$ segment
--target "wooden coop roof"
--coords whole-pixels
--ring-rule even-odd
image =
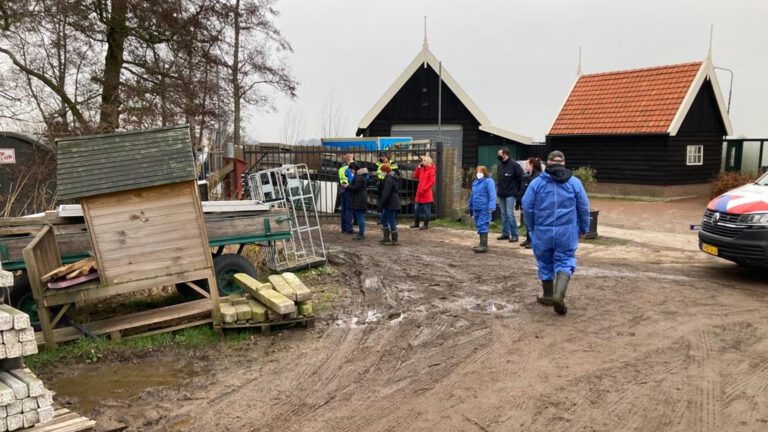
[[[58,148],[57,192],[59,200],[72,199],[193,180],[196,178],[189,130],[187,126],[174,127],[119,133],[66,138],[57,140]]]
[[[706,61],[640,69],[582,75],[577,80],[550,130],[548,135],[656,134],[676,134],[701,86],[708,80],[712,83],[721,116],[729,134],[732,130],[711,60]]]

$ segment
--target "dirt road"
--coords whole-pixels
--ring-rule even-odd
[[[169,386],[152,388],[135,397],[100,401],[92,411],[98,420],[125,422],[131,430],[184,431],[674,431],[768,431],[768,278],[763,271],[749,272],[697,252],[695,235],[682,229],[643,233],[606,218],[602,240],[580,247],[580,264],[568,294],[569,315],[560,317],[533,300],[539,289],[531,252],[513,244],[492,241],[490,254],[479,256],[471,252],[475,233],[443,228],[415,231],[403,227],[400,247],[380,247],[374,225],[369,225],[370,237],[364,244],[329,229],[327,233],[333,274],[319,276],[315,284],[339,295],[326,295],[328,306],[314,331],[293,330],[270,336],[258,336],[238,349],[182,355],[163,353],[142,361],[147,367],[174,362],[192,375]],[[76,372],[85,375],[118,365],[80,367]]]

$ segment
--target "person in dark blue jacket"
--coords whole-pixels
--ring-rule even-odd
[[[588,232],[590,224],[589,201],[585,190],[580,180],[572,175],[571,171],[565,167],[565,158],[562,152],[554,151],[549,154],[545,171],[530,183],[522,199],[524,221],[531,240],[538,267],[539,278],[542,282],[543,295],[537,297],[538,302],[545,305],[552,305],[558,314],[563,315],[568,312],[564,301],[569,281],[576,268],[575,254],[580,238]]]
[[[468,210],[470,215],[474,218],[480,241],[479,245],[472,248],[477,253],[485,253],[488,249],[488,234],[491,215],[496,208],[496,188],[494,182],[485,166],[478,166],[476,169],[476,178],[472,184],[472,188],[468,203]]]

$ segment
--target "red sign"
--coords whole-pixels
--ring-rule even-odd
[[[16,164],[15,151],[14,149],[4,149],[0,148],[0,164]]]

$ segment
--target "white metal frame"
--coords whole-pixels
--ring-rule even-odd
[[[274,207],[289,209],[291,220],[291,239],[271,242],[267,255],[267,265],[274,271],[286,271],[290,269],[304,268],[324,264],[326,260],[326,252],[319,217],[317,210],[315,193],[319,186],[318,182],[312,181],[306,164],[288,165],[260,171],[249,175],[247,180],[251,195],[256,201]]]

